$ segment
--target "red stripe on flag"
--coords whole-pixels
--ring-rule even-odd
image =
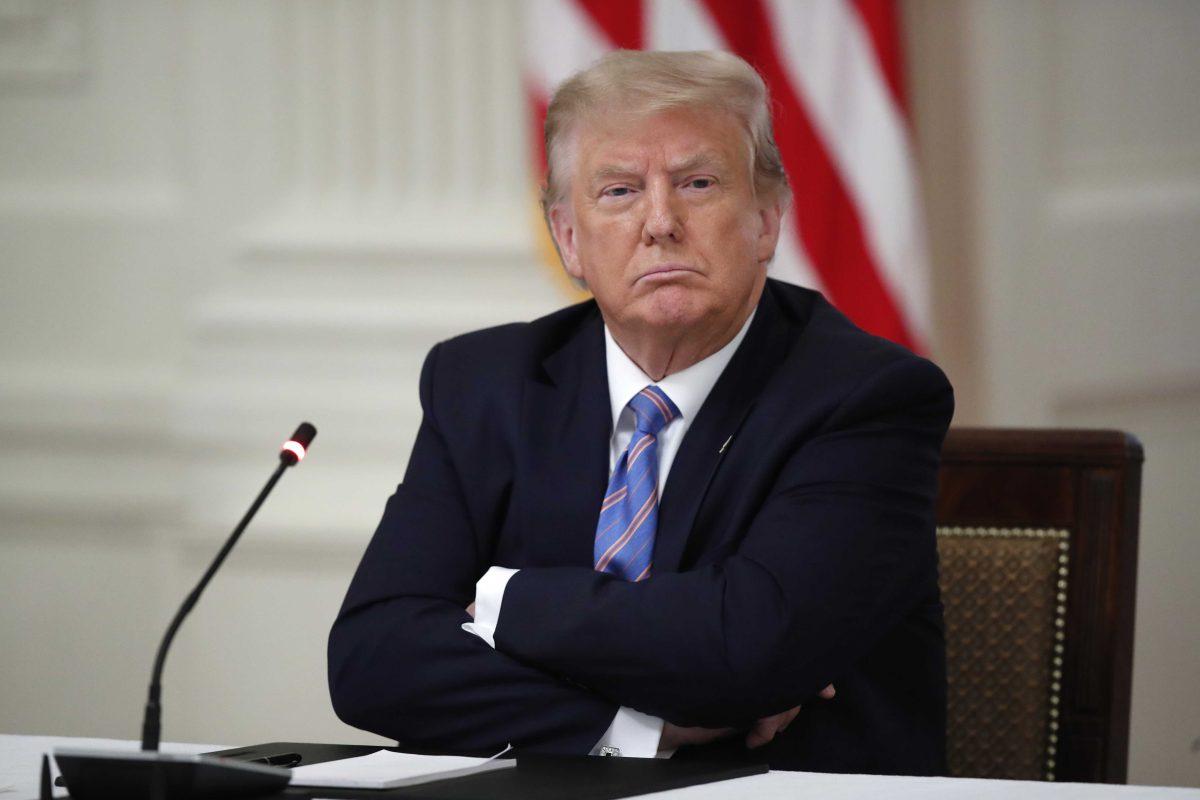
[[[882,281],[868,250],[859,214],[789,79],[776,49],[769,20],[761,0],[702,0],[733,51],[754,65],[764,76],[776,105],[775,133],[794,192],[793,210],[802,242],[834,304],[864,329],[914,349],[917,345],[892,297]]]
[[[893,0],[854,0],[854,5],[868,33],[880,65],[881,72],[897,106],[903,115],[907,117],[908,113],[903,70],[904,66],[900,41],[900,29]]]
[[[644,17],[642,0],[575,0],[584,11],[604,34],[613,47],[621,49],[642,49],[644,41]]]
[[[547,164],[544,129],[545,119],[547,113],[549,100],[542,88],[535,86],[533,82],[527,79],[523,83],[529,115],[528,119],[533,171],[539,182],[544,182],[547,171]]]

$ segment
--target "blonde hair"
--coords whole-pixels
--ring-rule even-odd
[[[541,197],[545,212],[565,200],[570,170],[568,146],[577,125],[590,115],[618,109],[621,113],[644,116],[679,107],[719,108],[732,114],[745,129],[750,145],[752,169],[757,193],[775,193],[784,205],[790,200],[790,187],[772,131],[769,94],[761,76],[746,62],[734,54],[718,51],[658,52],[619,50],[608,53],[592,65],[563,82],[554,94],[545,119],[545,142],[547,158],[547,181]]]

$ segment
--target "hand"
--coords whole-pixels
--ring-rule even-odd
[[[472,602],[466,607],[466,611],[473,621],[475,618],[475,604],[476,603]]]
[[[735,734],[737,729],[725,728],[681,727],[668,722],[664,724],[659,745],[659,750],[673,750],[685,745],[704,745]],[[746,740],[747,747],[753,749],[767,744],[779,733],[784,731],[801,709],[799,705],[790,710],[758,720],[747,735]],[[832,699],[836,693],[835,687],[831,684],[819,692],[818,697],[827,700]]]
[[[745,741],[747,748],[753,749],[767,744],[774,739],[777,734],[783,732],[799,713],[801,706],[797,706],[791,709],[772,716],[762,718],[757,721],[747,735]],[[818,696],[826,700],[832,699],[837,692],[831,683],[821,691]]]

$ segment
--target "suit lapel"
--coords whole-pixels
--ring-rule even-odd
[[[598,510],[607,484],[611,419],[602,323],[598,311],[588,316],[568,342],[543,361],[544,374],[527,381],[522,413],[522,428],[527,442],[525,471],[531,486],[526,532],[544,537],[533,545],[539,560],[549,564],[591,565]]]
[[[788,352],[792,336],[792,328],[779,308],[768,283],[754,319],[743,341],[710,393],[687,432],[671,467],[660,506],[654,560],[654,572],[678,572],[697,513],[725,452],[737,445],[736,435],[760,394]]]

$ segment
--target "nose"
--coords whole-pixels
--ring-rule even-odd
[[[669,181],[659,181],[647,187],[645,202],[646,215],[643,226],[642,239],[644,245],[668,242],[679,243],[683,234],[683,210]]]

